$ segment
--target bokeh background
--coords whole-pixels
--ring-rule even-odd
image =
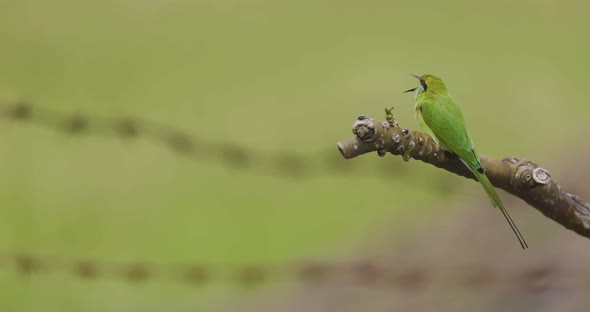
[[[5,255],[26,254],[105,263],[204,263],[216,266],[272,265],[312,260],[333,263],[364,261],[384,263],[397,272],[417,272],[383,287],[369,287],[360,282],[302,283],[293,278],[266,281],[258,288],[244,288],[226,277],[199,287],[161,277],[133,283],[113,275],[83,280],[64,267],[26,275],[5,261],[0,269],[0,311],[15,311],[423,311],[526,311],[587,311],[590,286],[587,242],[506,193],[500,193],[531,247],[523,253],[499,213],[491,208],[478,184],[421,163],[372,154],[344,161],[334,143],[352,135],[349,129],[358,114],[384,119],[383,107],[392,106],[401,127],[418,128],[413,115],[413,96],[400,92],[417,85],[409,74],[433,73],[442,77],[463,109],[479,152],[497,158],[513,155],[540,163],[567,189],[589,200],[588,132],[590,52],[588,6],[584,1],[299,1],[231,0],[209,1],[153,0],[72,1],[0,0],[0,100],[7,105],[25,99],[36,109],[50,111],[49,123],[0,118],[0,249]],[[158,134],[141,132],[135,139],[124,138],[115,131],[63,131],[70,115],[87,116],[89,124],[126,117],[160,125],[169,125],[187,135],[198,152],[185,152],[166,145]]]

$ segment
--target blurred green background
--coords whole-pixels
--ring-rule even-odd
[[[128,116],[174,125],[200,138],[220,143],[234,142],[262,153],[297,154],[317,164],[325,156],[345,167],[368,168],[348,175],[320,170],[304,179],[227,167],[213,159],[200,161],[180,156],[149,140],[128,141],[94,136],[73,136],[7,120],[0,120],[0,250],[114,261],[191,262],[243,264],[281,262],[323,257],[340,258],[359,248],[384,249],[425,229],[423,224],[450,214],[459,217],[465,211],[479,212],[488,207],[479,185],[414,161],[405,164],[399,157],[380,158],[373,154],[347,161],[341,160],[334,143],[351,136],[350,127],[360,113],[383,119],[383,108],[392,104],[401,127],[416,128],[412,96],[400,92],[417,84],[409,74],[431,73],[441,76],[464,111],[479,152],[497,158],[514,155],[542,163],[560,180],[566,170],[565,152],[581,141],[577,133],[588,131],[590,48],[586,3],[578,1],[364,1],[192,1],[156,0],[66,1],[0,0],[0,101],[29,100],[36,106],[63,112],[103,116]],[[88,283],[60,274],[24,277],[9,269],[0,269],[0,311],[190,311],[208,309],[236,296],[226,285],[198,289],[162,282],[136,286],[106,279]],[[531,246],[542,250],[543,242],[534,235],[541,231],[525,227],[528,218],[544,218],[533,209],[521,209],[516,219]],[[512,251],[519,248],[499,215],[492,214],[498,237]]]

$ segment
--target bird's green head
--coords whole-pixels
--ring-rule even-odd
[[[443,94],[447,92],[447,88],[442,79],[436,76],[429,74],[425,74],[421,76],[412,75],[420,81],[420,86],[404,91],[405,92],[416,92],[416,97],[421,95],[430,94],[434,95],[439,94]]]

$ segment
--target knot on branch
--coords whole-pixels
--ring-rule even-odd
[[[375,134],[375,127],[371,119],[361,114],[353,125],[352,130],[355,135],[362,141],[369,142],[373,141]]]
[[[536,164],[529,161],[524,160],[520,161],[516,167],[516,172],[514,176],[514,181],[517,185],[524,186],[529,188],[533,188],[537,186],[544,185],[548,184],[551,180],[551,176],[549,172],[545,169],[540,167]],[[516,160],[515,158],[512,159]]]
[[[538,168],[533,169],[533,180],[538,184],[547,184],[550,182],[551,178],[550,173],[545,169],[540,167],[536,167]]]

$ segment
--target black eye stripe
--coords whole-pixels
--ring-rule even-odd
[[[427,86],[426,82],[422,79],[421,78],[420,82],[425,92],[427,90]]]

